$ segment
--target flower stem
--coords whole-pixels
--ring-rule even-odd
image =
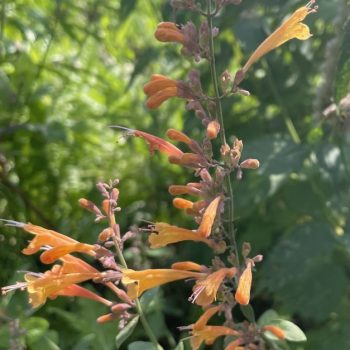
[[[212,12],[212,0],[207,0],[207,17],[209,29],[209,61],[210,65],[211,77],[213,83],[216,103],[216,107],[219,120],[220,124],[220,137],[222,144],[226,144],[226,138],[222,108],[216,69],[214,43],[213,32],[212,34],[213,26],[212,19],[214,15]],[[226,190],[228,193],[228,226],[229,238],[234,249],[235,257],[237,266],[239,266],[239,258],[234,226],[234,204],[233,191],[231,182],[230,177],[230,172],[225,177],[226,186]]]
[[[153,343],[157,350],[163,350],[162,346],[158,343],[157,339],[153,332],[153,331],[148,322],[143,311],[141,304],[138,298],[137,300],[136,298],[135,303],[136,309],[139,316],[145,332],[152,343]],[[116,251],[120,263],[126,270],[128,267],[126,261],[124,257],[117,238],[114,234],[113,236],[113,240]],[[113,230],[113,226],[115,222],[114,214],[110,212],[109,217],[109,221],[111,229]]]

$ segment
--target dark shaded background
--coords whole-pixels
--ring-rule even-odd
[[[181,129],[196,139],[203,133],[198,119],[176,100],[169,101],[153,113],[145,109],[142,87],[152,73],[160,73],[181,80],[194,65],[202,72],[203,85],[208,87],[209,75],[207,63],[194,64],[179,55],[179,45],[163,45],[153,38],[154,29],[160,20],[173,20],[184,24],[192,14],[174,13],[166,0],[75,0],[3,0],[0,4],[0,217],[38,224],[58,230],[82,241],[94,243],[102,225],[92,225],[93,217],[78,206],[77,201],[80,197],[101,201],[95,186],[97,181],[120,177],[120,205],[123,209],[118,219],[125,232],[133,223],[143,225],[143,220],[166,221],[193,228],[193,223],[171,207],[167,187],[171,184],[182,184],[192,179],[190,172],[168,164],[164,157],[157,155],[151,158],[143,142],[137,139],[126,139],[107,126],[113,124],[136,128],[161,136],[171,127]],[[301,350],[347,350],[350,345],[350,305],[349,290],[350,268],[349,214],[350,192],[350,94],[350,45],[349,0],[319,0],[319,11],[305,19],[315,37],[305,42],[293,40],[268,55],[252,68],[242,86],[251,92],[251,97],[237,96],[223,103],[227,134],[244,139],[244,158],[257,157],[262,165],[259,171],[246,174],[241,182],[234,182],[236,227],[239,242],[251,241],[254,253],[261,253],[266,257],[255,273],[253,305],[258,316],[268,309],[275,309],[279,314],[296,322],[307,334],[308,342],[290,348]],[[25,293],[18,293],[0,299],[0,349],[8,349],[10,334],[29,349],[113,349],[117,325],[113,324],[96,326],[95,318],[108,311],[88,301],[59,298],[34,313],[28,306]],[[215,21],[221,33],[216,43],[218,73],[226,69],[234,73],[259,43],[289,14],[305,2],[293,0],[244,1],[241,6],[229,6]],[[176,327],[194,322],[200,309],[189,304],[190,286],[176,283],[157,292],[154,305],[149,310],[151,321],[162,339],[172,344],[180,337]],[[8,285],[22,278],[15,270],[43,270],[36,257],[22,257],[19,252],[26,244],[28,235],[10,228],[0,227],[0,285]],[[189,259],[205,263],[211,259],[201,246],[190,243],[150,252],[144,245],[145,237],[140,237],[135,246],[125,251],[130,265],[138,267],[167,267],[174,261]],[[137,329],[132,340],[145,339],[141,329]],[[289,132],[294,127],[297,134]]]

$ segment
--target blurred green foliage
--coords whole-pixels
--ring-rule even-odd
[[[179,46],[162,44],[154,40],[153,31],[160,20],[170,20],[183,24],[192,17],[189,13],[175,13],[166,0],[137,1],[133,0],[3,0],[0,4],[0,217],[39,224],[60,231],[85,242],[94,243],[102,225],[92,225],[93,217],[78,207],[77,200],[83,196],[99,203],[100,199],[94,183],[120,177],[120,204],[122,211],[118,219],[125,232],[131,224],[143,224],[142,220],[162,220],[189,227],[193,224],[170,205],[171,199],[167,192],[168,185],[188,182],[192,174],[169,164],[164,157],[157,155],[151,158],[144,143],[138,139],[128,139],[107,127],[116,124],[143,130],[162,137],[169,127],[182,129],[195,139],[202,135],[201,123],[177,101],[169,101],[154,113],[144,109],[142,86],[153,73],[162,73],[175,79],[184,77],[194,64],[179,56]],[[258,172],[245,173],[242,182],[234,181],[236,229],[240,243],[251,241],[254,253],[262,253],[266,260],[258,266],[255,277],[253,305],[258,318],[265,310],[272,309],[297,323],[307,334],[309,341],[291,349],[305,350],[348,349],[350,341],[349,327],[350,303],[350,121],[339,112],[338,103],[349,93],[350,61],[349,56],[350,30],[347,0],[319,0],[319,12],[306,18],[314,37],[306,42],[293,41],[269,54],[252,68],[242,86],[251,92],[251,97],[238,96],[223,103],[227,134],[244,139],[244,158],[257,157],[262,164]],[[59,298],[34,312],[27,305],[25,292],[0,298],[0,349],[8,349],[12,337],[29,349],[115,349],[116,324],[96,325],[95,318],[108,311],[88,301]],[[246,1],[239,6],[229,6],[215,21],[221,32],[216,44],[219,73],[226,69],[234,73],[254,49],[283,18],[305,2],[293,0]],[[156,291],[147,313],[161,341],[175,347],[180,335],[176,327],[192,323],[198,317],[199,309],[189,304],[190,287],[177,282]],[[19,253],[28,238],[21,232],[2,227],[0,233],[0,285],[5,285],[21,279],[16,270],[43,270],[36,257],[24,259]],[[125,253],[129,261],[139,267],[149,266],[166,267],[173,261],[189,259],[206,263],[211,258],[201,246],[189,243],[154,252],[143,248],[144,239],[140,238],[137,255],[131,246]],[[133,342],[127,349],[148,349],[141,327],[124,343]],[[209,67],[203,62],[194,66],[201,71],[204,86],[209,87]],[[326,119],[321,112],[334,102],[337,110]],[[294,141],[287,128],[291,124],[295,126],[300,143]]]

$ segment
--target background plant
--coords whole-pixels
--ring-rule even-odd
[[[160,113],[149,114],[142,108],[143,94],[139,87],[145,83],[152,72],[158,71],[176,78],[183,78],[190,65],[178,63],[178,49],[166,49],[152,39],[155,26],[162,19],[170,19],[174,14],[167,2],[106,1],[90,2],[2,1],[1,6],[1,184],[1,217],[34,222],[72,233],[77,239],[93,242],[98,230],[91,229],[90,221],[75,203],[81,195],[93,199],[99,196],[92,186],[97,179],[109,178],[112,173],[123,179],[121,205],[124,209],[121,225],[125,228],[140,219],[187,220],[168,206],[167,185],[187,179],[180,169],[168,166],[162,157],[149,159],[147,150],[139,140],[129,140],[126,148],[122,137],[115,146],[116,136],[105,126],[117,123],[160,135],[170,126],[183,129],[194,138],[199,133],[196,119],[190,116],[183,120],[175,102],[169,102]],[[294,318],[307,332],[309,340],[305,349],[346,348],[349,301],[348,294],[349,228],[348,223],[349,193],[348,108],[339,102],[348,94],[348,43],[349,27],[346,23],[346,1],[321,2],[318,16],[308,20],[314,35],[313,40],[303,44],[292,42],[266,57],[257,65],[244,85],[253,95],[249,99],[238,97],[224,103],[227,135],[236,135],[245,140],[245,156],[256,156],[263,164],[258,174],[249,174],[236,189],[236,217],[239,222],[240,241],[250,241],[256,252],[264,253],[266,260],[258,275],[255,305],[258,314],[270,307]],[[262,4],[245,0],[241,6],[229,8],[214,23],[222,29],[216,53],[220,56],[218,72],[228,68],[233,73],[269,31],[281,22],[281,17],[302,4],[295,1],[266,1]],[[22,327],[41,331],[39,340],[27,335],[28,346],[39,348],[35,342],[47,339],[63,348],[78,346],[109,347],[108,334],[113,334],[108,327],[92,327],[95,313],[82,302],[74,303],[59,299],[32,317],[21,319]],[[3,229],[1,285],[7,284],[14,270],[28,268],[29,262],[22,260],[16,253],[26,240],[20,233]],[[175,333],[174,325],[188,324],[197,318],[189,312],[187,323],[174,306],[187,298],[180,296],[178,300],[158,306],[162,318]],[[190,245],[181,251],[165,250],[155,265],[169,266],[175,253],[185,260],[194,257],[206,262],[199,249]],[[4,319],[22,317],[26,305],[25,296],[17,295],[9,303],[3,300]],[[300,144],[294,143],[286,127],[287,120],[292,121],[299,135]],[[318,114],[334,102],[337,108],[326,118]],[[91,310],[91,322],[82,323],[77,330],[77,319],[88,318]],[[184,13],[178,13],[175,21],[185,23]],[[1,330],[7,339],[8,322]],[[339,52],[329,58],[324,52]],[[152,253],[143,250],[145,258]]]

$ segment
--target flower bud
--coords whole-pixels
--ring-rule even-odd
[[[102,207],[105,213],[108,215],[110,214],[110,201],[109,199],[105,199],[104,201],[103,199],[102,206]]]
[[[248,160],[244,160],[240,165],[241,168],[246,169],[258,169],[260,165],[259,161],[256,159],[246,159]]]
[[[283,340],[285,339],[285,335],[284,331],[280,328],[276,326],[272,325],[267,325],[263,327],[262,326],[262,330],[270,332],[278,338],[278,339]]]
[[[192,140],[186,135],[182,132],[174,129],[168,129],[168,130],[166,134],[168,138],[174,141],[177,141],[182,142],[186,144],[191,144],[192,142]]]
[[[229,87],[232,83],[232,78],[230,73],[226,70],[221,74],[220,81],[222,90],[225,92],[227,91]]]
[[[102,216],[102,214],[98,207],[92,202],[84,198],[80,198],[82,199],[79,199],[79,203],[81,207],[97,215],[98,216]]]
[[[173,206],[178,209],[192,209],[193,205],[193,202],[190,201],[182,198],[174,198],[173,201]]]
[[[120,304],[116,304],[111,307],[111,311],[115,314],[119,314],[124,311],[132,307],[131,306],[130,304],[122,303],[118,303]]]
[[[113,234],[113,230],[111,228],[107,228],[105,229],[99,234],[98,239],[100,242],[104,242],[108,240]]]
[[[212,140],[213,139],[215,139],[220,131],[220,123],[218,121],[214,120],[210,122],[207,127],[207,137]]]
[[[244,242],[242,246],[242,255],[245,259],[248,256],[251,250],[251,246],[249,242]]]
[[[188,194],[188,187],[184,185],[171,185],[168,190],[171,195],[177,195]]]
[[[108,314],[103,315],[99,317],[98,317],[96,321],[100,324],[101,324],[105,323],[110,322],[116,319],[118,316],[112,313],[108,313]]]

